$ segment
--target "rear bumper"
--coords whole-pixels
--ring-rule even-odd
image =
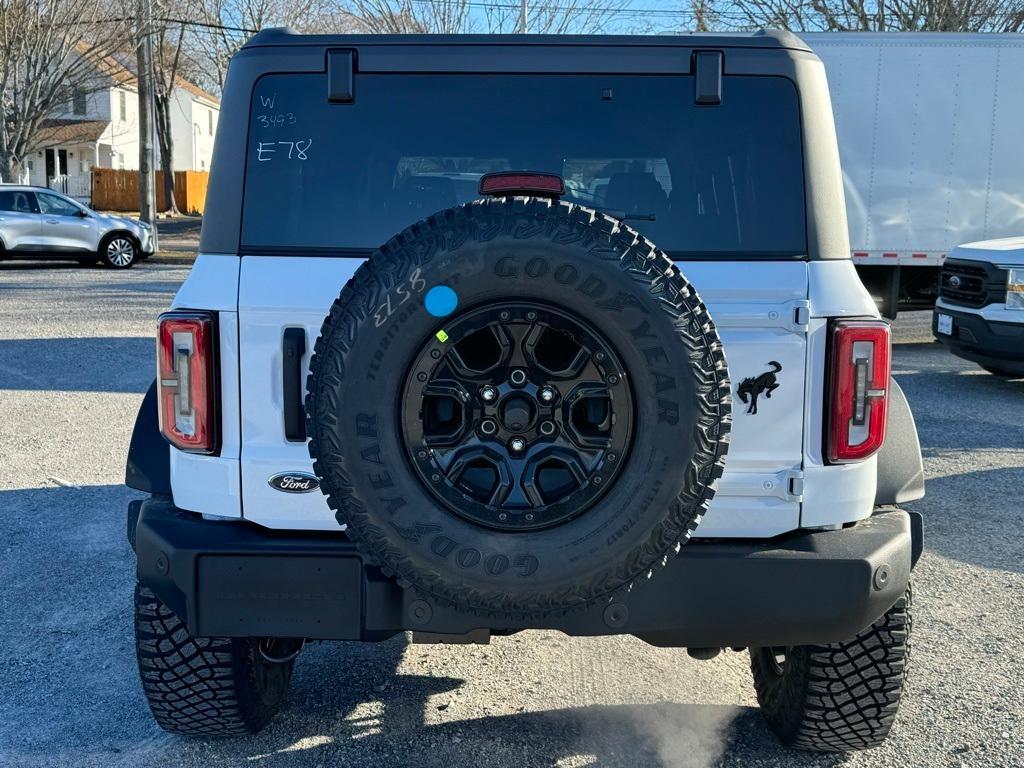
[[[883,614],[903,594],[922,546],[920,516],[897,510],[886,511],[843,530],[795,534],[766,542],[691,542],[658,573],[612,600],[571,613],[532,620],[493,616],[482,618],[463,613],[400,586],[365,559],[344,534],[316,535],[271,531],[240,521],[207,521],[177,509],[162,496],[132,503],[128,531],[137,553],[139,582],[153,590],[187,625],[194,636],[266,636],[379,641],[404,630],[457,636],[482,629],[502,635],[525,629],[556,629],[570,635],[633,634],[655,645],[700,647],[791,645],[847,640]]]
[[[1024,375],[1024,312],[1021,313],[1021,323],[992,322],[979,314],[954,310],[944,306],[937,306],[933,314],[932,329],[933,335],[955,355],[970,361]],[[953,335],[939,334],[937,327],[939,313],[953,317]]]

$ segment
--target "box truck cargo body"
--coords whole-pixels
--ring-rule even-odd
[[[939,267],[953,248],[963,243],[1024,234],[1024,37],[1013,34],[881,33],[812,33],[802,35],[826,65],[842,163],[852,255],[860,276],[885,315],[894,316],[898,309],[929,308],[936,298]]]

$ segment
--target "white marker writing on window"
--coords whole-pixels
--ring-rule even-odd
[[[276,142],[259,142],[257,148],[257,157],[260,162],[265,162],[271,160],[273,155],[276,151],[273,147]]]
[[[287,160],[308,160],[308,151],[312,144],[312,138],[290,141],[284,140],[273,142],[258,142],[256,148],[258,162],[265,162],[274,159],[273,155],[279,151],[274,147],[287,147],[287,151],[281,150]]]

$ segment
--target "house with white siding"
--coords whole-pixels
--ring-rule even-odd
[[[97,60],[97,77],[89,82],[89,87],[72,89],[65,104],[44,122],[35,147],[25,159],[22,182],[56,188],[85,201],[89,200],[92,168],[137,169],[139,158],[139,114],[138,81],[134,71],[133,54],[112,54]],[[173,168],[177,171],[188,170],[205,171],[209,169],[220,104],[218,98],[179,76],[171,100],[171,122],[174,145]]]

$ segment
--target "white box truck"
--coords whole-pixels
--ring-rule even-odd
[[[1013,34],[876,33],[816,33],[802,35],[825,64],[831,95],[842,163],[852,256],[862,280],[885,316],[894,317],[898,310],[929,308],[937,297],[939,268],[952,249],[964,243],[1024,234],[1024,37]]]

